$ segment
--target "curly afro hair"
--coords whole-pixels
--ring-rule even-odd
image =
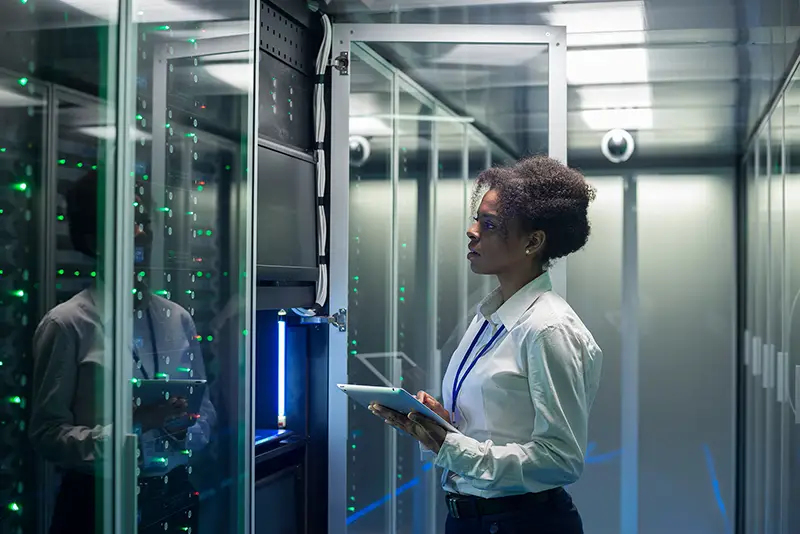
[[[590,234],[590,225],[587,214],[589,204],[595,199],[595,189],[586,182],[582,174],[551,158],[544,156],[533,156],[521,160],[512,166],[491,168],[484,171],[478,176],[473,197],[473,207],[477,207],[485,191],[493,190],[497,192],[500,205],[499,216],[503,222],[502,230],[507,236],[509,222],[515,221],[524,233],[543,231],[546,236],[545,249],[541,259],[544,265],[581,249],[586,243]]]

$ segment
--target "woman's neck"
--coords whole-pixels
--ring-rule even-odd
[[[513,295],[532,281],[542,275],[544,271],[540,266],[536,266],[533,270],[528,270],[502,274],[498,275],[500,289],[504,302],[508,301]]]

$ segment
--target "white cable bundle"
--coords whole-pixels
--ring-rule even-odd
[[[318,208],[318,249],[320,258],[316,300],[316,305],[320,309],[325,305],[327,294],[328,280],[327,263],[324,259],[327,243],[327,230],[326,213],[323,203],[326,186],[326,159],[324,147],[326,132],[326,125],[325,88],[324,82],[332,47],[332,27],[329,17],[323,13],[321,20],[323,27],[323,38],[316,62],[316,71],[317,77],[314,88],[314,110],[316,153],[316,165]],[[293,308],[294,313],[303,316],[314,316],[316,312],[312,309]]]

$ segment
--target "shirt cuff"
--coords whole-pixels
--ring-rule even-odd
[[[474,464],[477,459],[482,456],[479,450],[479,443],[474,439],[458,433],[453,432],[449,432],[446,437],[444,442],[441,447],[435,461],[435,465],[458,474],[468,471],[470,465]]]

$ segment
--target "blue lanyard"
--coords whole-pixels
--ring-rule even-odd
[[[151,314],[149,308],[145,312],[147,319],[148,327],[151,339],[151,344],[153,352],[154,371],[154,375],[158,376],[159,370],[159,356],[155,336],[155,330]],[[149,379],[149,376],[142,363],[135,346],[133,349],[133,359],[137,364],[145,379]]]
[[[489,324],[488,319],[482,326],[472,342],[469,348],[465,354],[454,378],[451,409],[451,416],[455,422],[455,417],[457,401],[458,396],[465,380],[476,364],[478,360],[484,356],[499,337],[506,330],[502,324],[489,341],[481,350],[466,370],[460,381],[459,378],[464,367],[475,347],[485,331]]]

